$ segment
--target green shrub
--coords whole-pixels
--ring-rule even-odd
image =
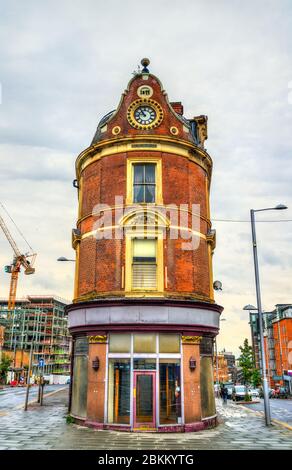
[[[70,424],[74,423],[74,419],[71,415],[67,415],[66,418],[66,423],[69,424]]]

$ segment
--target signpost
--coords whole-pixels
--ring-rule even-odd
[[[33,343],[31,343],[30,354],[29,362],[29,366],[27,375],[26,386],[26,391],[25,402],[24,411],[27,411],[28,405],[29,392],[30,384],[30,377],[32,365],[33,347]]]
[[[43,358],[40,358],[39,361],[38,365],[41,369],[42,368],[45,366],[45,362]]]
[[[44,383],[43,372],[40,372],[39,381],[38,399],[38,404],[39,402],[42,407],[43,401],[43,395]],[[38,364],[38,366],[42,371],[45,365],[45,362],[43,358],[40,358]]]

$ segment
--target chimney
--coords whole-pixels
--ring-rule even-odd
[[[183,115],[183,106],[181,102],[171,102],[170,104],[175,112],[180,115]]]

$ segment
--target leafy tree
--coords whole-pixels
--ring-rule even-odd
[[[252,347],[248,345],[248,339],[245,339],[243,344],[244,345],[239,347],[241,354],[239,358],[239,365],[242,369],[242,371],[244,383],[246,385],[250,383],[252,378],[254,367],[254,363]]]
[[[251,381],[254,388],[257,388],[261,383],[261,374],[259,370],[258,369],[254,369],[252,373]]]
[[[12,360],[7,354],[3,353],[2,356],[0,364],[0,381],[1,383],[5,383],[6,378],[8,370],[11,364]]]
[[[242,369],[243,378],[244,384],[246,387],[245,401],[250,401],[250,398],[247,390],[247,386],[250,382],[251,383],[254,371],[254,365],[253,352],[252,348],[248,343],[248,339],[245,339],[243,344],[244,345],[239,347],[241,354],[239,358],[239,365]]]

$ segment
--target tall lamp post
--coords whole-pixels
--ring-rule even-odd
[[[71,407],[72,395],[73,367],[74,347],[74,339],[72,339],[71,359],[70,360],[70,371],[71,377],[69,387],[69,397],[68,410],[70,413]],[[57,259],[58,262],[75,262],[76,264],[76,259],[69,259],[63,256],[62,256]],[[78,265],[75,265],[75,270],[77,266]]]
[[[266,362],[264,350],[263,322],[263,317],[261,301],[261,297],[259,275],[259,271],[257,249],[256,235],[255,222],[255,213],[258,212],[273,210],[282,210],[287,209],[287,206],[280,204],[276,206],[271,208],[257,209],[258,210],[250,209],[251,225],[252,235],[253,253],[254,261],[255,281],[256,287],[257,305],[258,311],[259,327],[262,362],[262,367],[263,389],[264,398],[265,420],[267,426],[271,426],[271,420],[269,398],[268,386],[266,370]]]

